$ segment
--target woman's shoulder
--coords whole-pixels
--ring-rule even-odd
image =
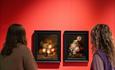
[[[107,58],[105,54],[100,50],[97,50],[94,54],[93,56],[93,60],[99,62],[107,60],[106,58]]]
[[[101,57],[97,54],[94,54],[93,56],[93,60],[96,61],[102,61]]]
[[[103,68],[103,64],[104,65],[102,60],[100,56],[98,54],[94,54],[93,57],[93,59],[91,67],[92,70],[104,70]]]
[[[104,65],[105,69],[106,70],[110,69],[111,70],[112,70],[111,62],[109,60],[108,55],[107,57],[106,53],[102,52],[104,51],[99,50],[95,53],[94,57],[96,62],[97,60],[100,61],[102,61]],[[100,60],[100,59],[101,59],[102,60]]]
[[[18,42],[17,47],[21,50],[28,49],[26,45],[19,43]]]
[[[23,44],[17,44],[19,50],[22,54],[27,52],[30,51],[28,47],[27,49],[27,46]]]

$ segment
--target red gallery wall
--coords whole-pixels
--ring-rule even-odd
[[[66,29],[67,30],[73,31],[71,30],[77,31],[86,30],[90,32],[91,29],[95,24],[100,23],[104,23],[110,26],[111,29],[113,34],[113,38],[115,39],[115,0],[0,0],[0,50],[2,49],[5,39],[7,30],[9,25],[16,22],[22,24],[26,30],[27,35],[28,47],[31,51],[32,43],[32,35],[35,29],[36,30],[60,30],[61,32],[61,60],[60,64],[58,68],[56,68],[49,64],[50,68],[45,67],[48,65],[44,65],[41,67],[38,67],[39,70],[48,70],[46,69],[53,70],[89,70],[92,58],[91,45],[89,36],[89,62],[87,63],[73,63],[64,65],[63,60],[63,33]],[[37,65],[39,66],[39,64]]]

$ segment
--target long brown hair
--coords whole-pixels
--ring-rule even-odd
[[[91,31],[91,38],[92,44],[95,46],[91,48],[96,48],[97,50],[100,49],[107,54],[107,55],[111,61],[112,63],[114,60],[114,47],[112,39],[112,34],[110,29],[108,25],[104,24],[97,24]]]
[[[3,56],[7,56],[11,54],[13,49],[16,48],[18,43],[20,43],[26,45],[27,45],[26,37],[26,33],[24,27],[23,29],[22,25],[18,24],[11,24],[13,25],[9,26],[6,38],[3,49],[2,49],[1,53]]]

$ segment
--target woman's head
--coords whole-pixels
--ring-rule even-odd
[[[25,29],[21,26],[23,25],[17,24],[11,24],[13,25],[9,26],[7,34],[5,43],[3,49],[1,53],[3,55],[10,55],[14,47],[15,48],[16,48],[18,43],[20,43],[26,45],[27,44],[26,40],[26,36]]]
[[[12,24],[8,29],[6,40],[7,43],[12,43],[10,42],[15,43],[19,43],[26,44],[26,34],[25,29],[21,26],[23,25],[17,24]]]
[[[97,24],[91,31],[91,41],[93,45],[92,49],[93,48],[97,49],[96,50],[100,49],[104,51],[108,56],[111,54],[112,54],[113,50],[112,35],[112,34],[109,27],[107,26],[109,25],[103,24]]]
[[[111,40],[112,34],[109,27],[107,26],[109,25],[103,24],[97,24],[91,31],[91,41],[93,45],[94,45],[96,49],[111,49]]]

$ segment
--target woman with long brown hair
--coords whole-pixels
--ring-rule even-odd
[[[91,38],[92,46],[92,50],[94,54],[93,55],[93,60],[91,66],[91,70],[115,70],[115,47],[113,43],[112,36],[112,34],[108,25],[104,24],[97,24],[91,31]]]
[[[8,30],[5,42],[2,50],[0,54],[1,54],[0,57],[0,70],[10,70],[8,69],[13,70],[37,70],[37,68],[32,55],[30,51],[27,47],[26,33],[24,27],[23,29],[22,25],[18,24],[12,24],[8,29]]]

